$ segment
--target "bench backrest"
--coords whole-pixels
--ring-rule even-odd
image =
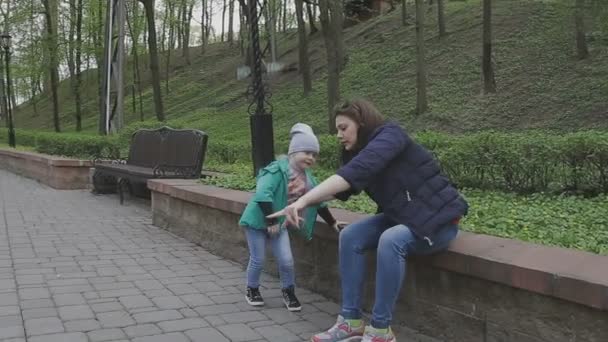
[[[146,129],[142,129],[135,132],[132,136],[128,160],[128,164],[150,168],[161,167],[178,168],[184,171],[183,174],[195,178],[200,177],[202,167],[206,152],[208,137],[206,133],[198,130],[178,130],[167,127],[162,127],[156,130]]]

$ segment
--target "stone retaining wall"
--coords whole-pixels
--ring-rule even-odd
[[[570,342],[575,341],[608,342],[608,257],[575,250],[542,246],[514,240],[461,232],[448,251],[429,257],[412,258],[408,264],[408,272],[403,291],[398,301],[394,319],[395,328],[406,327],[447,342]],[[152,192],[152,207],[154,224],[201,245],[215,253],[246,265],[248,257],[247,247],[244,235],[237,226],[238,218],[251,194],[202,185],[192,180],[150,180],[148,186]],[[337,234],[319,221],[313,240],[309,243],[299,238],[291,238],[296,267],[297,283],[339,301],[340,287],[337,266]],[[369,310],[372,303],[373,278],[375,261],[371,252],[368,264],[369,281],[366,285],[365,308]],[[334,209],[335,217],[350,222],[362,218],[360,214]],[[276,268],[269,258],[267,269],[272,273]]]
[[[84,189],[88,188],[90,181],[90,168],[93,166],[91,161],[85,160],[78,160],[10,149],[0,149],[0,168],[22,176],[38,180],[42,183],[57,189]]]

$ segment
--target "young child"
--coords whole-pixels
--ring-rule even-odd
[[[243,212],[239,224],[244,230],[247,238],[250,255],[247,271],[247,290],[246,299],[249,304],[255,306],[262,306],[264,302],[259,290],[259,282],[264,263],[266,241],[270,243],[273,254],[278,262],[283,298],[288,311],[300,311],[302,306],[295,295],[294,286],[294,265],[288,231],[284,225],[284,218],[274,219],[267,219],[266,216],[282,209],[296,200],[318,184],[309,169],[315,164],[319,151],[319,143],[310,126],[299,123],[292,127],[290,133],[291,139],[287,157],[273,162],[259,172],[257,180],[256,191]],[[321,216],[327,224],[338,230],[338,223],[324,204],[316,207],[307,208],[303,214],[304,219],[296,229],[308,239],[311,239],[317,215]]]

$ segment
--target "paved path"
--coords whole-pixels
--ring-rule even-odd
[[[163,341],[172,342],[193,341],[212,342],[235,341],[278,341],[283,342],[308,340],[311,333],[332,324],[339,307],[321,296],[302,289],[298,293],[303,305],[303,312],[298,314],[289,313],[282,305],[277,278],[264,275],[266,288],[261,290],[268,304],[262,309],[254,309],[245,303],[243,290],[244,272],[241,266],[216,256],[193,244],[153,226],[149,209],[143,204],[132,202],[120,207],[116,196],[95,196],[87,191],[60,191],[0,170],[0,341],[62,342],[85,341]]]

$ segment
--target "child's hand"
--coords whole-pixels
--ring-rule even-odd
[[[272,236],[278,234],[280,230],[280,228],[279,224],[274,224],[276,225],[269,226],[267,229],[268,233]]]
[[[338,233],[345,228],[348,224],[348,222],[340,221],[336,221],[332,226],[333,229]]]

